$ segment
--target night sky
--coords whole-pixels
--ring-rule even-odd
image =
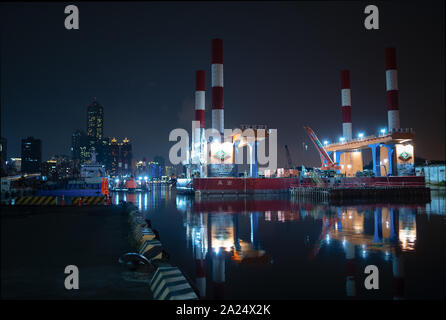
[[[20,156],[20,139],[31,135],[43,140],[43,160],[55,154],[70,154],[71,134],[76,129],[86,130],[86,108],[95,96],[104,106],[104,136],[131,139],[136,159],[161,155],[168,159],[169,146],[168,135],[172,129],[182,127],[189,131],[194,114],[195,70],[206,70],[206,125],[211,125],[211,38],[220,37],[224,42],[225,128],[234,128],[242,124],[265,124],[278,130],[279,167],[285,165],[284,145],[288,144],[295,165],[320,165],[319,157],[302,127],[309,124],[321,139],[337,140],[342,135],[340,84],[340,70],[349,69],[351,73],[353,134],[362,131],[371,135],[387,125],[384,48],[390,46],[397,47],[401,127],[415,128],[416,134],[415,156],[436,160],[445,160],[445,88],[444,1],[394,2],[314,2],[168,2],[32,3],[1,4],[1,135],[8,139],[8,157]],[[364,7],[374,3],[380,10],[380,30],[367,31],[364,27]],[[64,9],[67,4],[77,4],[80,12],[80,30],[66,30]],[[307,152],[302,147],[303,142],[309,145]]]

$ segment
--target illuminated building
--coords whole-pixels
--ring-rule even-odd
[[[125,175],[131,175],[132,173],[132,146],[129,139],[128,138],[124,138],[120,147],[120,153],[122,164],[122,174]]]
[[[162,176],[166,175],[165,160],[162,156],[155,156],[154,158],[154,162],[158,163],[160,167],[160,176]]]
[[[161,179],[163,170],[166,168],[156,161],[146,162],[146,158],[142,158],[144,160],[135,162],[135,169],[136,175],[142,177],[146,176],[150,179]]]
[[[20,158],[10,158],[10,161],[8,161],[8,174],[9,172],[10,171],[14,173],[20,172],[21,170],[21,165],[22,159]]]
[[[41,172],[42,152],[42,144],[40,139],[34,139],[34,137],[29,137],[25,139],[22,139],[21,150],[21,160],[22,158],[21,167],[21,171],[24,173],[36,173]]]
[[[119,145],[116,138],[112,138],[110,142],[109,148],[110,156],[110,168],[109,175],[114,177],[120,175],[120,171],[119,160],[120,158]]]
[[[64,155],[54,155],[51,159],[46,161],[42,163],[42,176],[46,176],[47,180],[54,181],[72,178],[74,171],[74,165],[75,161],[69,159],[69,157]]]
[[[146,176],[147,174],[146,166],[145,162],[145,158],[144,157],[142,161],[138,161],[135,163],[136,173],[137,176]]]
[[[111,168],[111,163],[110,144],[110,140],[108,137],[104,137],[99,141],[98,141],[96,146],[97,156],[97,161],[103,165],[106,169],[108,172]]]
[[[51,159],[42,163],[42,176],[47,178],[47,180],[57,180],[57,161],[53,159]]]
[[[71,156],[72,160],[78,161],[82,164],[90,158],[90,153],[89,149],[88,138],[85,132],[81,130],[77,130],[72,134],[71,149]]]
[[[95,97],[94,100],[88,107],[87,110],[88,115],[87,120],[87,133],[88,137],[93,138],[94,141],[100,141],[103,136],[103,106],[96,101]]]
[[[157,162],[149,162],[148,165],[149,174],[151,179],[155,178],[156,179],[160,179],[162,175],[162,166]]]
[[[109,175],[113,177],[124,175],[132,175],[132,145],[128,138],[124,138],[120,144],[116,138],[111,138],[109,145]]]

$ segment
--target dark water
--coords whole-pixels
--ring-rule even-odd
[[[272,198],[217,198],[197,200],[189,196],[179,195],[165,187],[155,187],[152,193],[133,195],[114,195],[114,201],[126,200],[133,202],[151,219],[153,228],[158,229],[162,243],[170,255],[171,262],[176,265],[194,281],[203,297],[210,299],[342,299],[349,298],[372,299],[444,299],[446,280],[446,196],[444,192],[432,192],[432,202],[425,204],[397,205],[393,204],[372,204],[336,207],[321,203],[300,203],[285,196]],[[364,271],[367,265],[375,265],[379,272],[379,290],[366,290],[364,283],[367,276]]]

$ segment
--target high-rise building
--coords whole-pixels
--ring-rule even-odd
[[[56,181],[58,180],[57,171],[57,162],[55,159],[51,159],[42,163],[42,168],[41,172],[43,177],[46,177],[47,180],[52,181]]]
[[[160,175],[162,176],[166,175],[165,163],[165,159],[161,156],[160,157],[159,155],[154,157],[154,162],[157,162],[161,168],[160,171],[161,169]]]
[[[148,162],[149,175],[150,179],[161,179],[162,175],[162,169],[163,167],[157,162],[152,161],[154,162]]]
[[[110,139],[107,137],[105,137],[98,141],[96,148],[97,156],[97,162],[105,166],[106,171],[109,171],[111,168],[111,162],[110,143]]]
[[[109,145],[110,159],[110,164],[109,175],[113,177],[119,176],[121,174],[120,169],[121,168],[120,163],[120,152],[119,143],[118,143],[116,138],[112,138]]]
[[[13,175],[18,173],[21,172],[21,158],[10,158],[8,162],[7,169],[9,175]]]
[[[80,130],[76,130],[72,135],[72,141],[71,152],[72,160],[77,160],[81,163],[83,163],[89,159],[90,159],[89,145],[88,141],[88,137],[84,131]]]
[[[41,172],[42,152],[42,144],[40,139],[34,139],[34,137],[29,137],[25,139],[22,139],[21,150],[21,160],[22,158],[21,167],[21,171],[24,173],[36,173]]]
[[[122,162],[122,174],[125,175],[131,175],[132,173],[132,146],[129,139],[128,138],[124,138],[122,143],[120,147],[120,151]]]
[[[128,138],[124,138],[120,144],[116,138],[111,138],[108,151],[109,155],[109,175],[113,177],[121,176],[126,175],[133,175],[132,164],[132,146]]]
[[[74,173],[74,167],[75,161],[71,160],[68,156],[64,155],[54,155],[51,159],[46,161],[42,163],[42,176],[46,176],[47,180],[54,181],[68,179],[72,178]]]
[[[95,142],[100,141],[103,137],[103,128],[104,122],[103,124],[104,116],[103,107],[94,97],[94,101],[88,106],[87,111],[88,114],[87,119],[87,134],[90,139]]]

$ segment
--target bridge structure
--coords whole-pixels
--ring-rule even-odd
[[[354,176],[357,171],[363,171],[363,160],[362,151],[370,149],[372,154],[373,170],[375,176],[401,176],[414,175],[414,131],[410,128],[397,128],[388,133],[384,133],[378,136],[368,136],[337,143],[327,144],[324,147],[325,151],[341,166],[341,172],[347,176]]]

